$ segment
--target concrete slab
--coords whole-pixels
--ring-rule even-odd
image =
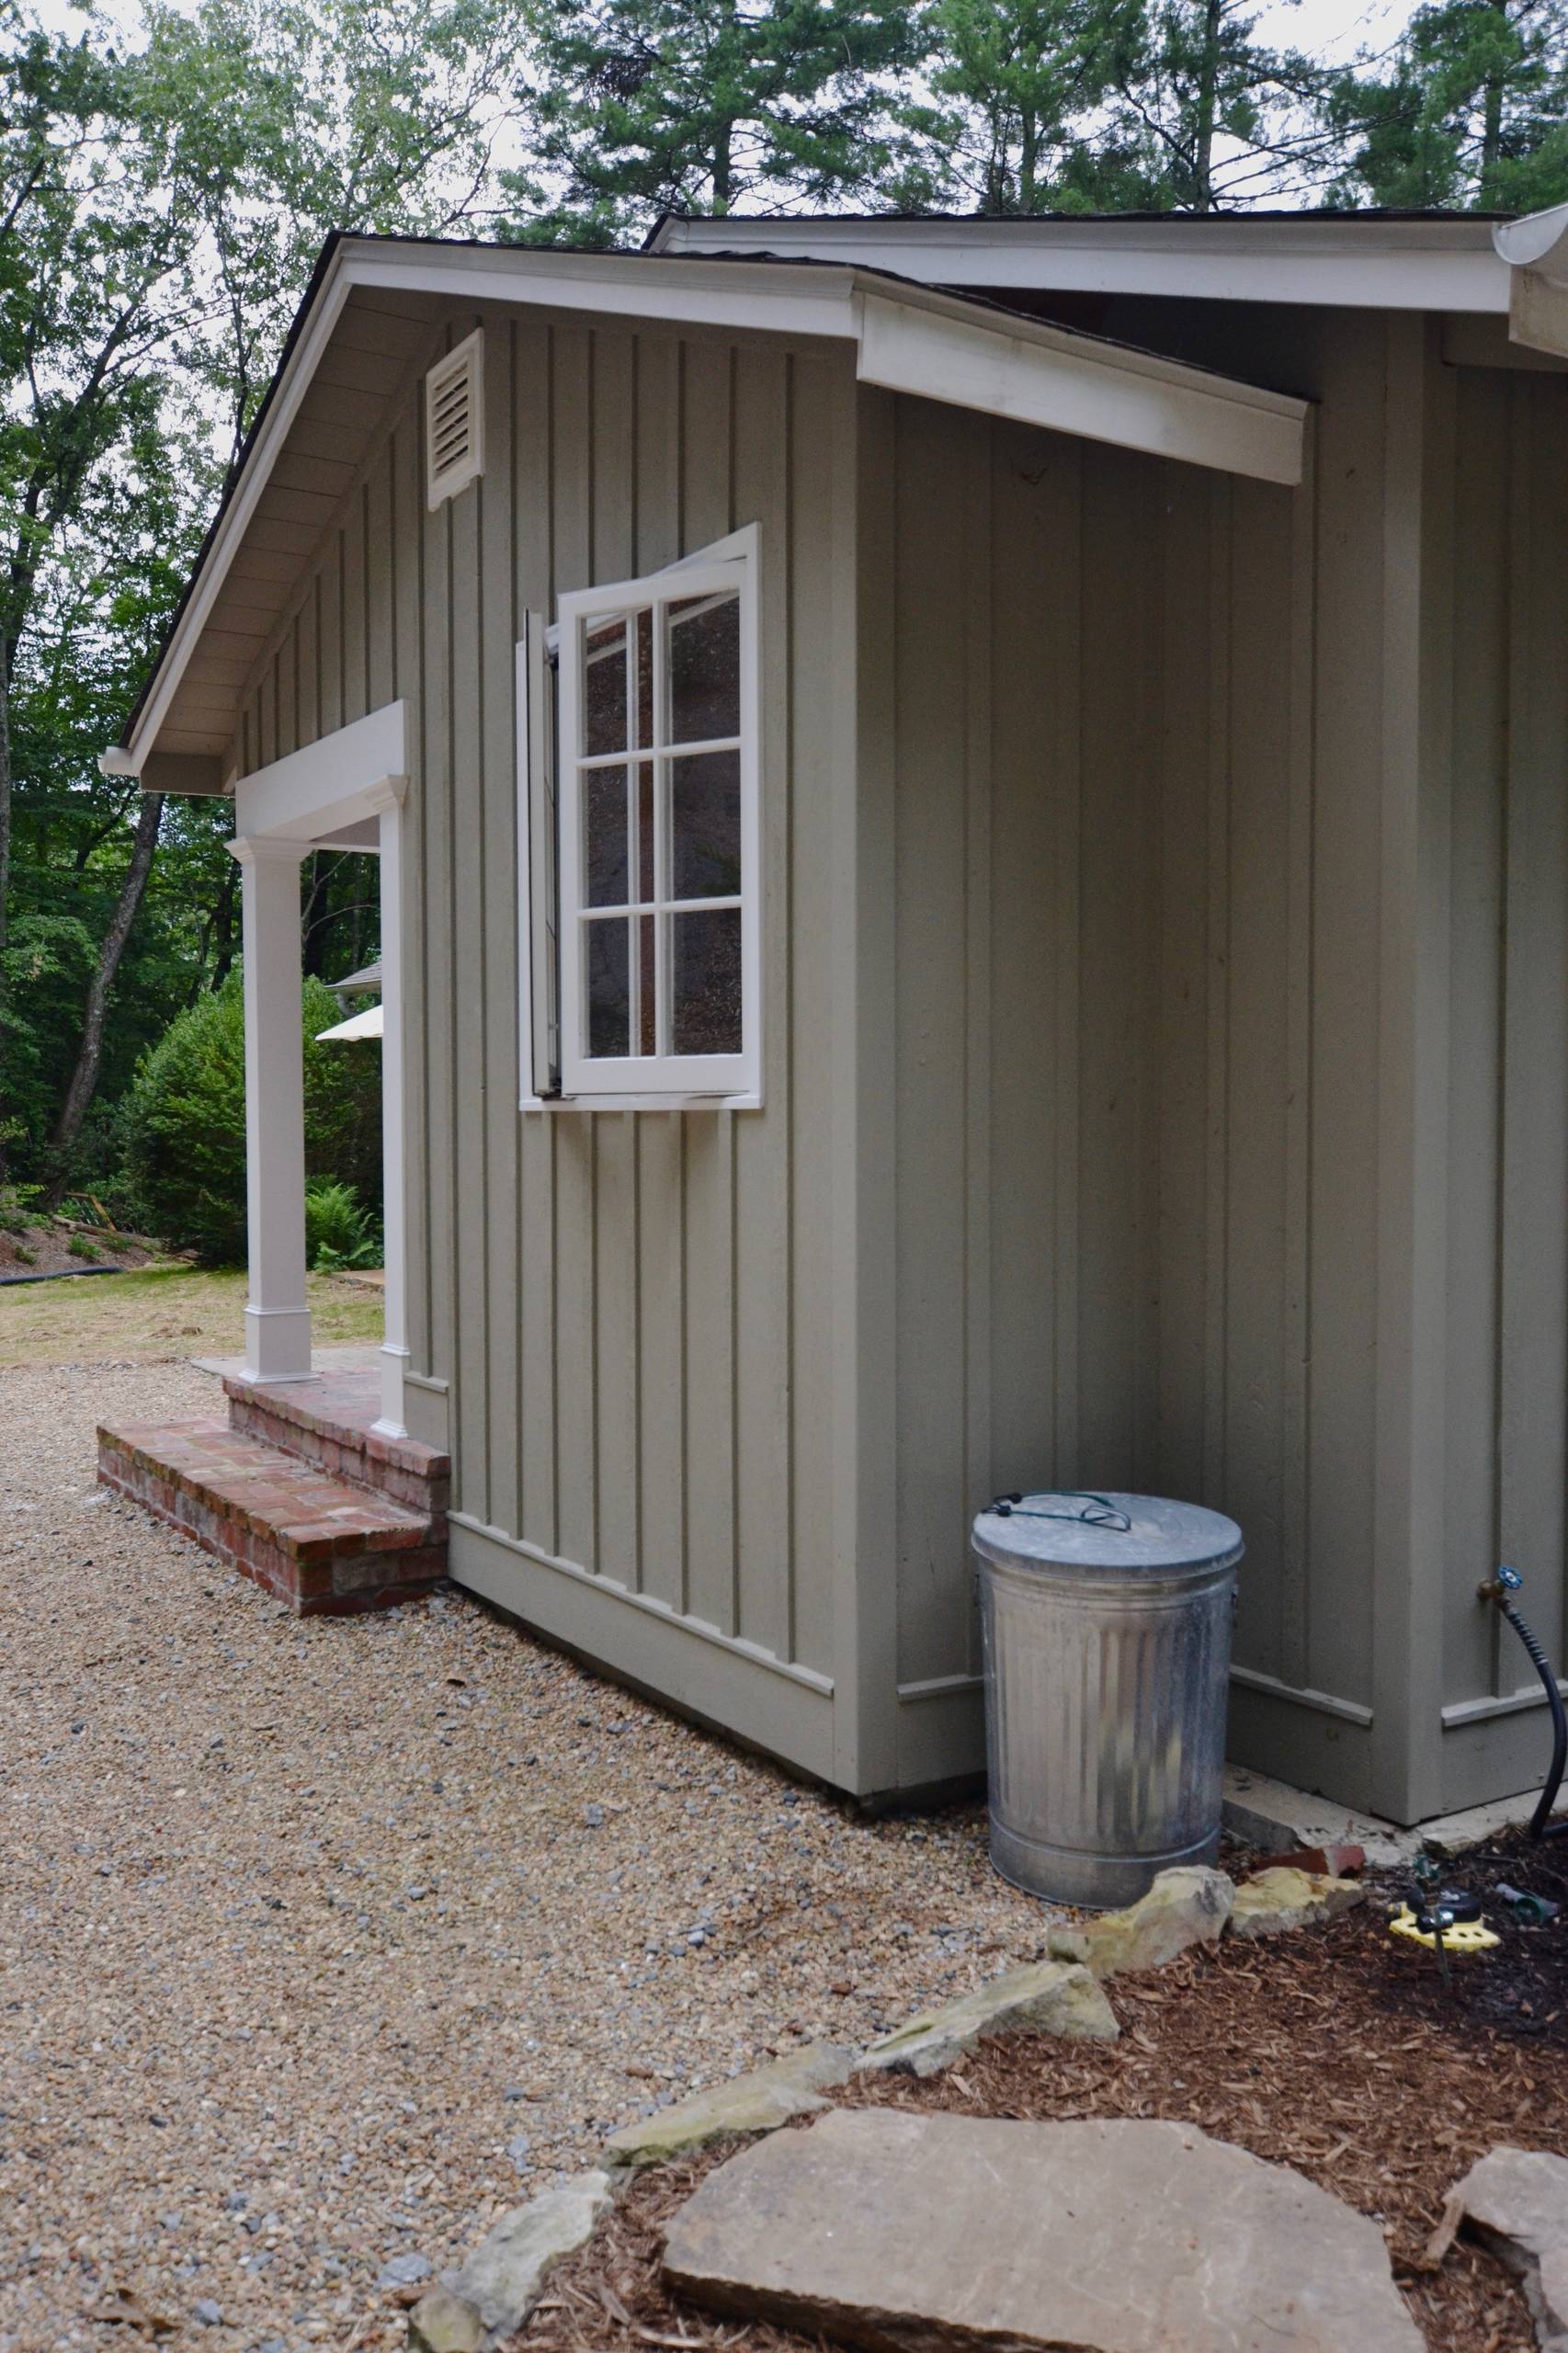
[[[1356,1812],[1243,1767],[1227,1764],[1224,1779],[1223,1823],[1234,1836],[1267,1852],[1338,1841],[1362,1845],[1369,1867],[1397,1867],[1409,1862],[1424,1848],[1441,1854],[1460,1854],[1506,1830],[1528,1824],[1540,1795],[1539,1786],[1497,1802],[1436,1817],[1409,1827]],[[1556,1818],[1568,1813],[1565,1803]]]

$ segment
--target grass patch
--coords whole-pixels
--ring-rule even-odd
[[[92,1279],[0,1287],[0,1370],[76,1362],[150,1362],[193,1356],[239,1355],[243,1350],[246,1278],[243,1271],[209,1272],[178,1262]],[[382,1332],[382,1302],[380,1293],[331,1276],[311,1276],[306,1282],[316,1345],[379,1345]]]

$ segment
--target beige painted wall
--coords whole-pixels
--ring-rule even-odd
[[[1524,1781],[1538,1768],[1539,1715],[1474,1711],[1524,1681],[1469,1599],[1500,1540],[1527,1569],[1561,1560],[1568,1393],[1568,829],[1563,821],[1564,381],[1442,366],[1437,328],[1408,317],[1214,314],[1183,332],[1200,355],[1321,398],[1312,480],[1296,495],[854,388],[846,361],[824,350],[500,313],[487,319],[488,470],[473,492],[426,512],[413,401],[343,509],[249,704],[241,756],[248,769],[401,695],[417,747],[411,868],[413,1411],[455,1450],[454,1572],[560,1640],[847,1788],[885,1791],[973,1770],[982,1756],[967,1518],[995,1489],[1028,1483],[1146,1486],[1221,1504],[1246,1529],[1232,1746],[1289,1777],[1406,1816]],[[517,1112],[513,652],[524,618],[566,588],[656,565],[754,519],[763,527],[767,1010],[767,1108],[745,1115]],[[1543,1634],[1562,1632],[1560,1569],[1531,1583]]]

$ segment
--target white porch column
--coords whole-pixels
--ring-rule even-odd
[[[402,938],[403,829],[406,779],[395,776],[378,790],[382,1029],[381,1058],[383,1183],[384,1329],[381,1348],[381,1415],[374,1427],[393,1438],[407,1436],[403,1414],[403,1374],[410,1357],[406,1324],[406,1245],[404,1195],[403,1067],[403,995]]]
[[[256,837],[231,840],[230,851],[241,864],[245,1051],[249,1295],[245,1316],[247,1376],[255,1381],[276,1382],[311,1377],[311,1320],[306,1300],[300,865],[306,844]]]

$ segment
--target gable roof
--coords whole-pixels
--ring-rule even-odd
[[[449,324],[494,304],[828,339],[853,347],[858,378],[870,383],[1282,484],[1300,481],[1306,403],[1207,370],[864,267],[804,260],[592,253],[424,240],[338,236],[324,247],[274,378],[139,702],[106,767],[163,790],[208,792],[225,789],[219,767],[249,681],[292,592],[379,435],[435,356]]]

